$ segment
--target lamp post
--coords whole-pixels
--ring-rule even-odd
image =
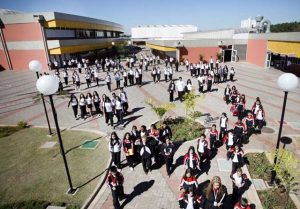
[[[37,79],[39,79],[39,73],[40,73],[42,69],[42,65],[39,61],[35,60],[32,60],[29,64],[29,68],[31,71],[36,73]],[[52,136],[53,135],[50,124],[48,115],[46,107],[44,97],[42,93],[41,96],[42,100],[45,113],[48,127],[49,131],[49,136]]]
[[[274,160],[274,168],[277,162],[277,151],[279,148],[282,130],[283,123],[284,119],[286,104],[288,93],[289,92],[295,90],[297,87],[299,82],[298,77],[291,73],[284,73],[278,78],[277,83],[280,88],[280,89],[284,91],[284,98],[282,111],[278,136],[276,147],[276,150]],[[271,173],[271,178],[270,183],[271,185],[274,184],[276,173],[276,172],[273,167],[273,169]]]
[[[57,78],[53,76],[49,75],[44,75],[37,80],[36,85],[37,88],[40,93],[49,96],[54,119],[57,133],[60,146],[60,151],[62,155],[67,176],[69,185],[69,188],[67,192],[69,194],[74,194],[76,191],[75,187],[74,189],[73,187],[69,170],[66,158],[63,144],[60,132],[60,129],[58,124],[57,115],[53,101],[52,95],[56,93],[58,89],[59,85],[59,82]]]

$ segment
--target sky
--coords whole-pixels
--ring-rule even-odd
[[[197,0],[0,0],[0,8],[5,9],[10,9],[25,12],[40,12],[53,11],[91,17],[115,22],[123,25],[125,30],[125,34],[130,34],[131,27],[142,25],[147,25],[162,24],[166,25],[187,24],[197,25],[198,30],[205,30],[226,28],[239,27],[241,20],[250,17],[254,17],[258,15],[262,15],[274,24],[283,22],[300,21],[300,0],[215,0],[211,1]]]

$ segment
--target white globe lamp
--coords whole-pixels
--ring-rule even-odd
[[[37,88],[40,93],[44,95],[52,95],[56,93],[57,91],[59,86],[59,82],[57,78],[51,75],[44,75],[37,80],[36,85]]]
[[[42,70],[42,65],[40,61],[36,60],[33,60],[29,62],[29,69],[34,72],[41,72]]]
[[[284,73],[278,78],[277,83],[280,88],[281,89],[285,92],[287,92],[294,91],[298,86],[299,80],[297,76],[291,73]]]

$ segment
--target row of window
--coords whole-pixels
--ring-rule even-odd
[[[62,29],[58,28],[54,29],[46,28],[45,31],[47,38],[48,39],[67,38],[111,38],[116,38],[120,37],[120,33],[122,32],[106,31],[91,30],[75,29]]]

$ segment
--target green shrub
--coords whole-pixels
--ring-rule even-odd
[[[23,129],[27,127],[28,125],[26,121],[19,121],[17,124],[17,126],[21,129]]]

